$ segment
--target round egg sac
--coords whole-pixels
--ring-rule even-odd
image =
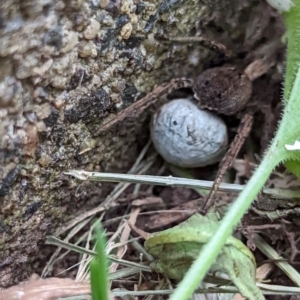
[[[189,168],[205,166],[215,163],[221,160],[227,146],[228,142],[227,128],[223,120],[213,113],[209,111],[198,108],[194,102],[188,99],[176,99],[162,106],[154,115],[151,122],[151,134],[152,140],[156,149],[167,162],[181,167],[185,167]]]

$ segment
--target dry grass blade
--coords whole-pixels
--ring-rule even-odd
[[[288,262],[284,261],[283,262],[284,258],[282,257],[267,243],[265,241],[262,237],[255,233],[254,237],[254,241],[259,250],[264,253],[267,257],[273,260],[274,260],[274,264],[275,264],[294,282],[299,288],[300,286],[300,275],[297,270],[292,267]]]
[[[60,240],[52,236],[48,236],[47,241],[46,239],[46,244],[49,244],[59,246],[63,248],[69,249],[79,253],[85,253],[89,255],[94,256],[96,255],[96,252],[77,246],[74,245]],[[114,262],[127,266],[137,268],[139,268],[144,271],[151,272],[151,271],[149,267],[145,265],[139,264],[125,260],[119,259],[112,255],[108,255],[108,259]]]
[[[113,190],[99,206],[78,216],[72,220],[64,226],[55,232],[55,236],[59,236],[77,224],[90,217],[98,213],[106,211],[108,206],[117,205],[112,203],[119,197],[121,193],[129,187],[130,183],[119,183]],[[152,165],[155,159],[156,155],[152,156],[148,160],[144,162],[142,161],[150,145],[150,140],[143,149],[138,157],[136,161],[128,173],[131,174],[135,173],[140,174],[144,174]]]
[[[78,179],[83,180],[97,181],[108,182],[127,182],[154,185],[180,187],[196,188],[200,188],[210,190],[213,184],[212,181],[199,180],[174,177],[170,176],[166,177],[162,176],[138,175],[125,174],[111,173],[89,172],[84,171],[80,170],[71,170],[64,173],[67,175],[73,176]],[[283,199],[300,198],[300,191],[289,190],[285,189],[278,189],[264,188],[263,193],[270,196],[272,198],[279,198]],[[224,183],[221,183],[219,189],[219,190],[227,192],[232,192],[239,193],[244,189],[244,185]]]

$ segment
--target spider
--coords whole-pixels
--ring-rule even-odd
[[[257,109],[254,104],[249,102],[252,94],[252,81],[266,73],[274,62],[268,57],[263,58],[255,60],[247,66],[245,70],[241,72],[235,65],[227,65],[208,69],[201,73],[196,79],[186,78],[180,78],[172,79],[169,83],[165,83],[154,88],[154,90],[121,112],[113,119],[101,127],[100,132],[105,132],[112,126],[122,121],[126,118],[135,118],[143,111],[161,97],[169,94],[176,90],[183,88],[189,88],[193,90],[194,94],[194,98],[199,108],[214,111],[218,114],[227,116],[240,115],[241,119],[237,132],[226,154],[221,161],[214,183],[200,211],[203,215],[214,205],[214,197],[225,174],[228,168],[230,168],[234,161],[245,140],[249,134],[253,123],[253,116]],[[219,44],[206,42],[206,44],[214,45],[212,50],[216,51],[216,47],[226,55],[224,46]],[[193,39],[190,38],[183,42],[189,42]]]

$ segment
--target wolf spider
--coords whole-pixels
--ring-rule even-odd
[[[253,121],[253,116],[257,109],[253,103],[250,105],[249,101],[252,94],[252,81],[268,71],[272,64],[269,58],[264,58],[255,60],[247,66],[245,70],[241,71],[236,67],[232,65],[211,68],[204,71],[195,79],[185,78],[186,77],[173,79],[169,83],[165,83],[154,88],[154,90],[121,112],[112,120],[102,126],[99,132],[105,132],[112,126],[122,121],[126,118],[135,118],[143,111],[161,97],[169,94],[176,90],[183,88],[189,88],[193,90],[195,100],[200,108],[214,111],[218,114],[228,116],[239,115],[241,119],[237,132],[225,156],[221,161],[214,183],[200,211],[205,214],[214,203],[214,197],[225,174],[228,168],[230,168],[243,144],[250,132]],[[211,43],[215,47],[211,50],[216,51],[216,47],[226,55],[225,48],[222,44]],[[191,41],[190,37],[187,41]]]

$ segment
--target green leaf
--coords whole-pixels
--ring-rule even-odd
[[[284,91],[284,95],[285,99],[289,99],[290,94],[292,89],[300,62],[299,40],[300,36],[300,10],[299,8],[300,4],[300,0],[293,0],[294,5],[289,12],[284,14],[285,23],[288,30],[286,34],[287,42],[287,54],[286,71]],[[300,166],[299,162],[300,158],[300,152],[295,154],[296,157],[288,160],[285,164],[286,167],[300,179]],[[291,122],[296,122],[299,120],[291,119]],[[291,118],[296,118],[297,116],[290,115]],[[295,139],[295,140],[299,139],[299,135]],[[299,113],[299,104],[297,110]],[[299,134],[299,129],[294,133],[298,132]]]
[[[300,178],[300,161],[292,160],[287,160],[286,162],[285,160],[285,164],[286,168],[296,176],[299,178]]]
[[[145,249],[156,259],[151,263],[150,267],[157,272],[162,273],[170,279],[181,280],[193,262],[197,257],[200,251],[214,234],[218,227],[219,223],[215,214],[210,213],[205,216],[199,214],[195,214],[187,220],[179,225],[172,228],[153,235],[145,241]],[[239,240],[230,235],[226,241],[225,245],[210,269],[211,273],[219,272],[226,273],[237,287],[242,295],[251,300],[265,299],[255,282],[255,274],[256,266],[254,257],[251,251]]]

